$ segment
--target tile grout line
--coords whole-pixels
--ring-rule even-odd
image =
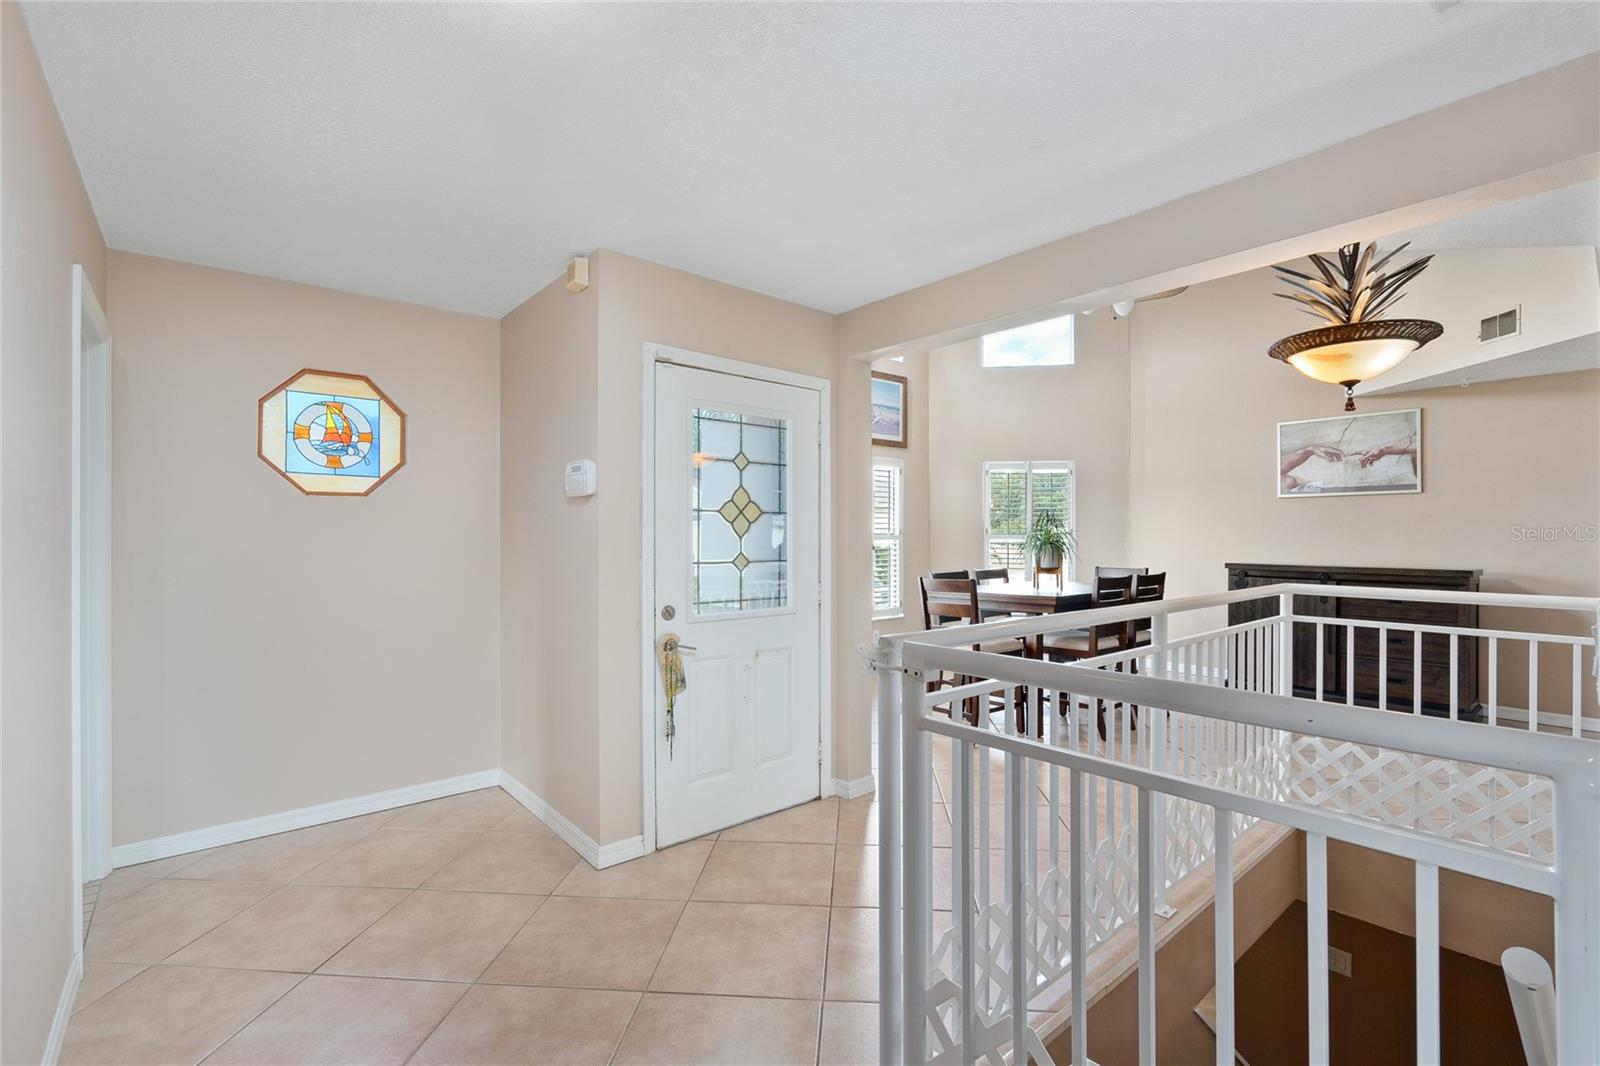
[[[118,904],[129,901],[152,888],[154,884],[163,881],[174,881],[208,883],[241,884],[265,884],[273,887],[265,895],[241,908],[183,943],[155,962],[139,962],[143,967],[139,974],[133,976],[138,977],[155,966],[184,966],[185,964],[167,962],[173,957],[193,944],[197,941],[229,923],[247,911],[277,895],[290,886],[302,883],[294,880],[274,885],[270,882],[218,879],[213,880],[193,878],[182,878],[175,876],[204,860],[198,856],[194,861],[179,866],[169,874],[154,878],[150,878],[153,884],[137,891],[129,896],[112,904],[108,905],[108,909],[114,908]],[[257,970],[241,967],[188,967],[196,969],[223,969],[241,972],[298,974],[299,978],[280,995],[274,999],[232,1032],[219,1043],[210,1049],[199,1061],[203,1061],[224,1044],[236,1036],[268,1010],[301,984],[310,976],[316,972],[316,968],[309,972],[291,971]],[[316,863],[309,869],[303,872],[301,876],[319,867],[325,862],[350,849],[382,828],[380,824],[339,849],[325,859]],[[411,896],[418,889],[412,889],[407,895],[396,901],[389,911],[398,906]],[[236,845],[223,845],[217,848],[204,849],[204,852],[217,852]],[[85,965],[90,961],[87,956],[87,936],[86,934],[83,947],[84,951]],[[389,886],[308,886],[313,887],[391,887]],[[272,836],[287,835],[301,830],[290,830],[282,834],[272,834]],[[318,963],[318,967],[325,965],[332,955]],[[99,897],[97,892],[96,903],[96,912],[98,909]],[[380,915],[372,924],[376,924],[384,915]],[[102,888],[109,876],[101,880]],[[252,841],[241,841],[240,844],[252,843]],[[453,860],[452,856],[446,863]],[[366,932],[365,927],[361,932]],[[348,946],[348,940],[344,946]],[[387,909],[384,914],[388,913]]]
[[[279,1002],[302,984],[311,975],[305,974],[295,981],[278,996],[273,999],[207,1051],[196,1061],[195,1066],[203,1063]]]
[[[517,928],[502,946],[469,983],[474,986],[483,982],[483,977],[505,953],[517,938],[543,909],[553,896],[553,889],[552,893],[543,895],[528,916]],[[504,895],[514,895],[517,893],[496,893]],[[491,984],[500,984],[500,982],[491,982]]]
[[[411,889],[332,952],[322,958],[309,974],[316,974],[334,958],[389,914],[415,895],[419,889]],[[321,889],[346,887],[369,888],[377,888],[381,886],[307,886]]]
[[[823,945],[822,971],[817,1013],[815,1062],[820,1066],[821,1062],[823,1031],[825,1020],[828,966],[831,948],[831,934],[836,886],[839,844],[838,839],[838,831],[839,823],[842,818],[842,802],[835,802],[835,815],[833,858],[830,874],[828,917]]]
[[[412,1050],[402,1062],[407,1064],[413,1059],[466,998],[477,984],[469,983],[464,986],[460,994],[441,1015],[437,1022],[421,1038]]]
[[[147,964],[152,965],[164,964],[171,958],[211,933],[216,931],[255,907],[278,895],[287,888],[304,884],[308,887],[323,888],[340,888],[344,887],[355,888],[404,888],[404,886],[339,885],[318,885],[301,882],[297,880],[290,881],[277,884],[263,896],[223,919],[184,943],[155,963]],[[175,876],[194,864],[190,863],[161,880],[209,883],[238,884],[261,884],[274,885],[274,882],[267,882],[244,880],[217,879],[213,880],[193,878],[182,878]],[[323,862],[330,861],[343,851],[355,846],[361,840],[357,840],[324,860],[315,864],[309,869],[297,876],[302,876],[321,866]],[[407,895],[396,901],[391,910],[403,903],[418,891],[421,886],[409,890]],[[320,966],[325,965],[334,956],[330,955],[310,971],[306,971],[306,976],[316,973]],[[389,912],[385,910],[384,914],[374,919],[373,925]],[[292,973],[301,971],[254,971],[258,972],[288,972]],[[454,860],[454,856],[446,860],[445,865]],[[351,941],[347,941],[339,950],[343,950]],[[218,969],[227,967],[214,967]],[[366,932],[365,927],[361,932]],[[362,841],[367,837],[363,836]],[[248,969],[242,967],[238,969]],[[356,938],[352,937],[352,941]]]
[[[440,871],[453,862],[462,854],[473,845],[469,844],[444,860],[439,867],[422,880],[422,883],[410,889],[389,907],[376,917],[337,949],[324,958],[313,968],[311,972],[304,975],[280,996],[276,998],[273,1002],[264,1007],[262,1011],[253,1016],[242,1026],[228,1037],[220,1044],[207,1053],[207,1058],[219,1048],[238,1035],[246,1028],[252,1024],[291,992],[305,982],[309,977],[314,975],[328,977],[342,977],[351,975],[320,974],[321,967],[325,966],[335,957],[357,939],[374,926],[390,913],[423,890],[423,885]],[[409,1061],[420,1049],[455,1008],[465,996],[472,986],[472,983],[468,983],[466,987],[451,1006],[441,1015],[439,1019],[407,1057],[405,1061]],[[331,860],[382,829],[383,825],[381,824],[357,839],[324,860],[324,862]],[[339,888],[343,887],[360,888],[385,888],[391,886],[358,886],[310,885],[307,887],[322,888]],[[290,886],[284,885],[261,900],[257,903],[263,902]],[[299,876],[303,876],[324,864],[320,861]],[[535,909],[535,913],[543,905],[542,901]],[[452,983],[450,982],[445,982],[427,981],[426,983]],[[229,918],[220,924],[225,924],[234,918]],[[220,925],[208,931],[207,935],[216,928],[220,928]],[[288,884],[299,884],[300,882],[292,881]],[[478,834],[481,839],[482,832]],[[247,906],[246,910],[252,909]],[[473,844],[478,842],[476,839]],[[241,910],[240,914],[245,913]],[[253,903],[251,907],[256,906]]]
[[[426,879],[416,886],[351,884],[347,885],[321,885],[299,880],[276,882],[268,880],[246,880],[227,877],[206,878],[182,877],[183,872],[196,865],[191,861],[162,876],[148,878],[151,884],[133,894],[138,895],[161,881],[221,884],[253,884],[267,889],[266,894],[234,912],[180,945],[156,962],[139,962],[140,973],[156,965],[166,968],[211,969],[229,971],[279,974],[296,978],[282,993],[231,1031],[201,1058],[209,1058],[216,1050],[236,1037],[301,985],[310,976],[350,977],[355,975],[332,975],[319,972],[330,960],[417,894],[426,891],[440,892],[451,891],[520,896],[539,895],[539,901],[530,914],[488,963],[472,978],[463,982],[425,978],[384,977],[383,980],[403,980],[429,984],[457,984],[462,992],[407,1057],[407,1061],[415,1056],[470,992],[471,988],[486,984],[496,987],[544,987],[555,989],[582,990],[584,986],[527,984],[520,982],[484,982],[483,977],[556,892],[566,877],[558,879],[555,888],[543,893],[529,893],[494,891],[486,889],[429,889]],[[313,889],[341,888],[358,889],[407,889],[404,893],[324,956],[309,971],[258,969],[240,966],[195,965],[170,960],[197,941],[232,923],[258,906],[281,895],[290,887]],[[644,995],[651,994],[650,986],[658,972],[668,946],[679,929],[682,920],[709,868],[720,837],[712,840],[688,893],[689,898],[683,899],[676,919],[643,987],[637,991],[636,1001],[620,1032],[610,1058],[615,1059],[626,1036],[635,1020]],[[822,1012],[825,1008],[827,968],[831,945],[831,915],[837,870],[839,842],[839,827],[842,823],[843,802],[835,800],[832,815],[834,820],[828,899],[826,904],[830,912],[826,923],[822,964],[822,990],[815,998],[775,996],[769,998],[816,1004],[818,1012],[817,1046],[820,1057]],[[407,808],[399,808],[383,823],[340,845],[337,850],[311,865],[300,877],[340,857],[363,842],[370,840]],[[488,833],[501,832],[505,835],[516,835],[514,831],[496,829],[515,815],[509,815],[484,830],[464,830],[441,827],[439,831],[471,832],[475,839],[444,860],[438,869],[445,868],[487,837]],[[588,896],[572,892],[569,897],[577,899],[623,899],[659,902],[648,896]],[[749,998],[735,993],[702,992],[696,994],[711,998]],[[797,903],[772,903],[767,906],[799,906],[815,908],[815,904]],[[774,840],[749,842],[785,844],[790,841]],[[634,991],[627,989],[596,989],[590,991]],[[233,845],[226,845],[206,851],[216,852]],[[98,912],[98,904],[91,914],[91,922]],[[795,841],[792,843],[812,843],[812,841]],[[282,835],[286,836],[297,831],[291,830]],[[438,875],[436,869],[429,877]]]
[[[607,1061],[607,1066],[612,1066],[624,1040],[636,1017],[644,996],[649,993],[649,987],[653,980],[688,907],[710,861],[720,837],[720,830],[717,839],[712,842],[712,847],[708,852],[694,881],[663,946],[631,1012],[618,1037],[616,1045]]]

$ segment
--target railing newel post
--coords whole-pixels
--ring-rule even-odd
[[[1157,791],[1153,796],[1151,856],[1153,863],[1155,913],[1164,918],[1172,917],[1176,912],[1167,902],[1167,796]],[[1152,675],[1161,678],[1168,677],[1168,658],[1170,642],[1168,614],[1162,612],[1151,616]],[[1165,758],[1165,732],[1167,711],[1146,706],[1145,710],[1154,748],[1152,766],[1159,757],[1160,765],[1154,767],[1166,773],[1170,769]]]
[[[879,948],[881,960],[879,979],[880,1062],[893,1063],[902,1061],[903,1048],[902,987],[902,914],[903,896],[901,838],[902,699],[904,683],[900,643],[882,637],[876,667],[879,756],[877,775],[879,830]]]
[[[1280,594],[1278,633],[1279,650],[1277,658],[1277,669],[1276,690],[1280,695],[1293,696],[1293,611],[1294,597],[1293,593],[1286,592]]]
[[[924,657],[914,649],[902,649],[901,700],[901,741],[903,784],[901,803],[904,839],[898,866],[900,870],[902,945],[901,955],[886,961],[901,966],[902,1015],[900,1019],[902,1054],[886,1061],[922,1064],[927,1061],[927,972],[930,950],[927,920],[930,906],[931,884],[922,874],[922,863],[931,845],[929,785],[931,776],[931,744],[927,732],[919,727],[922,711]],[[904,876],[915,869],[915,876]]]
[[[1570,771],[1553,779],[1556,862],[1558,875],[1555,902],[1555,970],[1557,1045],[1558,1063],[1600,1062],[1600,1027],[1594,1005],[1600,1001],[1600,852],[1594,845],[1600,838],[1600,761],[1591,759],[1581,774]]]

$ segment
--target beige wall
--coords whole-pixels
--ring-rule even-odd
[[[835,460],[833,485],[834,503],[833,573],[834,617],[833,648],[834,777],[844,781],[860,781],[872,773],[872,728],[870,714],[876,677],[860,668],[859,646],[870,641],[873,627],[870,621],[872,565],[870,463],[870,433],[857,427],[870,427],[870,363],[841,354],[836,361],[833,415]]]
[[[599,841],[606,843],[633,837],[642,831],[640,703],[643,646],[639,567],[642,550],[642,463],[643,345],[652,342],[829,379],[834,378],[834,316],[610,251],[601,251],[592,258],[600,283],[598,475],[599,622],[607,654],[618,666],[599,672],[596,704],[602,745],[599,770]],[[860,721],[835,721],[835,735],[853,728],[866,744],[866,707],[851,705],[843,711]],[[849,620],[858,633],[866,613],[858,608]],[[836,673],[854,665],[842,659],[835,662]]]
[[[898,460],[903,464],[901,609],[899,618],[888,617],[873,619],[873,629],[883,635],[922,629],[919,577],[930,571],[930,440],[933,428],[929,419],[929,352],[907,352],[899,362],[886,357],[873,363],[872,370],[907,378],[907,447],[871,446],[872,462],[882,459]]]
[[[936,349],[929,353],[931,468],[940,474],[930,482],[931,565],[938,570],[984,566],[982,464],[987,461],[1028,460],[1074,460],[1076,474],[1077,574],[1092,573],[1092,566],[1127,564],[1129,379],[1127,357],[1128,322],[1103,311],[1077,317],[1073,367],[983,368],[979,340]]]
[[[110,269],[110,306],[115,326],[112,598],[113,836],[124,843],[497,767],[499,731],[499,330],[495,321],[114,251]],[[307,365],[371,376],[407,416],[406,464],[368,498],[304,496],[257,457],[253,440],[256,399]]]
[[[17,5],[0,5],[0,255],[0,568],[0,870],[0,1062],[40,1061],[72,957],[77,921],[72,905],[70,597],[71,470],[65,434],[71,423],[71,322],[72,264],[81,264],[103,301],[106,294],[104,242]]]
[[[1358,396],[1375,389],[1384,392],[1427,378],[1586,337],[1591,353],[1598,347],[1593,335],[1600,329],[1600,282],[1594,245],[1454,250],[1438,255],[1428,268],[1407,285],[1407,302],[1421,307],[1444,327],[1444,334],[1380,378],[1357,388]],[[1520,309],[1518,333],[1485,343],[1478,338],[1482,319],[1512,308]]]
[[[1168,596],[1217,592],[1226,588],[1225,562],[1482,568],[1485,591],[1586,595],[1600,594],[1600,549],[1590,540],[1546,542],[1514,538],[1511,526],[1600,524],[1600,372],[1589,371],[1359,399],[1359,411],[1422,408],[1424,490],[1421,494],[1279,499],[1276,494],[1276,422],[1341,414],[1341,390],[1312,381],[1264,355],[1273,340],[1303,328],[1304,316],[1274,297],[1269,271],[1256,271],[1194,287],[1180,297],[1139,305],[1131,319],[1131,558],[1169,572]],[[1525,660],[1508,647],[1502,657],[1501,705],[1527,706]],[[1564,656],[1546,655],[1540,681],[1552,694],[1570,692],[1570,667]],[[1594,620],[1563,616],[1557,626],[1582,633]],[[1500,612],[1484,611],[1485,624],[1529,624]],[[1436,261],[1442,274],[1450,269],[1447,254]]]
[[[502,319],[500,328],[502,655],[501,766],[592,837],[599,833],[599,794],[596,784],[601,748],[597,705],[602,645],[596,588],[601,569],[598,532],[601,499],[612,490],[607,469],[599,470],[599,496],[569,499],[564,492],[564,463],[596,456],[598,448],[598,371],[596,358],[599,302],[604,265],[594,262],[589,290],[573,295],[559,278]]]
[[[1505,949],[1515,946],[1529,947],[1553,963],[1555,955],[1554,904],[1552,898],[1447,869],[1439,871],[1439,936],[1442,947],[1497,965]],[[1333,840],[1328,843],[1328,900],[1331,910],[1410,936],[1415,934],[1415,864],[1405,858]],[[1300,834],[1299,897],[1305,899],[1304,835]]]

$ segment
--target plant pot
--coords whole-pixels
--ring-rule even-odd
[[[1052,570],[1059,568],[1062,563],[1062,557],[1060,552],[1052,548],[1045,548],[1039,552],[1036,564],[1039,569]]]

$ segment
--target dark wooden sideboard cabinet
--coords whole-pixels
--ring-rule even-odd
[[[1345,620],[1477,628],[1478,606],[1408,601],[1341,598],[1336,591],[1340,585],[1477,592],[1482,571],[1398,568],[1227,563],[1229,590],[1292,582],[1329,586],[1327,595],[1296,596],[1295,615],[1326,617],[1330,624],[1322,626],[1322,699],[1346,703],[1350,677],[1346,660],[1353,660],[1354,703],[1369,707],[1379,707],[1379,632],[1369,626],[1357,626],[1352,648]],[[1387,705],[1389,709],[1415,711],[1415,671],[1421,670],[1421,711],[1426,714],[1448,717],[1450,702],[1450,636],[1424,633],[1418,656],[1411,631],[1389,632],[1387,639]],[[1457,637],[1456,669],[1460,717],[1476,719],[1482,712],[1478,697],[1478,638]],[[1314,699],[1317,689],[1316,625],[1296,623],[1293,635],[1293,694]],[[1277,614],[1278,602],[1266,599],[1229,605],[1230,625]]]

